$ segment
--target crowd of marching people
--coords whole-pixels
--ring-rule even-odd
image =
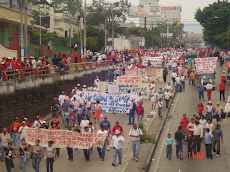
[[[77,84],[71,91],[69,95],[64,91],[57,97],[55,97],[51,106],[52,117],[42,121],[41,116],[36,116],[36,120],[31,124],[26,117],[23,119],[16,118],[9,128],[3,128],[2,132],[0,136],[1,142],[1,161],[4,161],[8,172],[15,166],[13,160],[17,155],[19,158],[20,169],[24,172],[26,171],[26,164],[31,157],[34,171],[39,172],[39,167],[42,157],[46,160],[46,171],[53,171],[53,164],[55,160],[60,154],[60,148],[55,148],[51,139],[48,143],[46,147],[41,147],[39,137],[36,141],[35,145],[27,145],[26,140],[26,129],[29,127],[56,130],[63,128],[72,131],[80,133],[105,133],[107,136],[103,147],[96,147],[100,158],[104,162],[106,151],[110,151],[109,147],[113,147],[113,155],[112,166],[116,166],[116,160],[118,155],[118,163],[122,164],[122,145],[125,140],[123,128],[117,120],[113,128],[107,116],[102,114],[102,107],[99,100],[94,102],[89,98],[86,100],[80,91],[89,91],[100,92],[100,80],[97,78],[94,82],[94,86],[89,86]],[[163,80],[166,84],[163,88],[156,89],[155,83],[150,74],[143,76],[143,82],[149,83],[149,97],[152,107],[145,106],[140,92],[136,98],[132,97],[125,102],[130,107],[128,115],[128,125],[132,125],[132,129],[128,132],[132,142],[133,158],[138,163],[138,158],[140,142],[140,138],[143,134],[142,130],[138,127],[138,122],[142,121],[146,108],[154,110],[157,108],[159,119],[163,118],[163,107],[169,108],[174,91],[179,92],[185,91],[185,83],[187,79],[190,85],[196,86],[196,69],[193,63],[192,55],[187,54],[192,53],[199,57],[210,57],[214,56],[219,57],[221,65],[228,61],[228,52],[220,52],[216,50],[189,49],[191,50],[173,49],[145,50],[136,49],[132,50],[115,51],[110,54],[97,55],[97,60],[113,59],[114,63],[110,67],[108,74],[108,81],[116,83],[117,77],[125,75],[125,71],[130,69],[147,67],[151,68],[155,66],[149,60],[146,67],[142,65],[142,58],[147,56],[158,57],[162,57]],[[201,142],[205,143],[206,153],[207,158],[212,159],[211,149],[218,157],[220,154],[220,141],[223,141],[223,135],[220,124],[225,116],[219,102],[214,106],[211,101],[212,83],[210,83],[206,86],[208,102],[207,106],[200,102],[195,109],[198,112],[189,120],[184,113],[177,131],[173,140],[170,133],[165,141],[166,147],[166,158],[172,159],[172,144],[176,144],[176,152],[177,158],[183,159],[183,144],[187,144],[189,160],[200,152],[200,146]],[[3,58],[1,65],[1,70],[8,70],[26,68],[43,67],[49,64],[48,58],[43,58],[37,59],[33,57],[29,57],[22,62],[18,59],[14,58]],[[72,60],[66,56],[60,57],[53,56],[53,64],[59,66],[66,71],[66,64]],[[221,77],[222,81],[219,86],[220,88],[220,100],[225,100],[224,94],[225,92],[226,76],[224,71]],[[201,82],[197,84],[199,96],[199,100],[204,99],[204,86]],[[67,147],[68,160],[73,161],[73,155],[80,150]],[[90,155],[93,149],[83,149],[86,161],[90,161]],[[171,81],[167,81],[167,76],[171,76]],[[91,58],[89,51],[86,58]],[[211,122],[216,119],[216,125]],[[137,121],[135,123],[135,113]]]

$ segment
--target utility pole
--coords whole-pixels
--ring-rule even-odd
[[[39,17],[40,31],[39,30],[40,35],[39,33],[40,39],[40,49],[41,47],[42,42],[41,31],[41,27],[42,23],[41,16],[41,10],[39,10],[39,15],[40,13]]]
[[[85,2],[84,7],[84,57],[86,57],[86,45],[87,47],[86,38],[86,0],[85,0],[84,4]]]
[[[106,29],[106,24],[107,22],[105,17],[105,19],[104,31],[105,33],[105,47],[104,51],[108,51],[107,50],[106,46],[107,48],[107,42]]]
[[[81,57],[80,55],[82,61],[83,55],[83,46],[82,33],[81,24],[82,26],[81,19],[80,17],[79,24],[80,38],[80,49]]]
[[[24,57],[27,58],[28,52],[28,40],[27,36],[28,32],[27,23],[28,25],[27,20],[27,7],[29,2],[27,1],[29,0],[25,0],[24,7],[25,12],[24,17],[24,30],[25,28],[24,32],[25,30],[24,35]]]
[[[72,26],[70,24],[69,33],[69,42],[71,48],[71,34]]]
[[[112,10],[112,50],[114,50],[114,12]]]
[[[21,58],[24,58],[24,52],[23,41],[24,43],[23,36],[23,12],[22,14],[23,8],[23,1],[21,1],[23,0],[19,1],[19,5],[20,15],[20,57],[22,61],[23,59]]]

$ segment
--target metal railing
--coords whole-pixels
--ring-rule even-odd
[[[1,75],[0,76],[0,80],[2,77],[2,81],[7,81],[13,79],[21,79],[32,76],[38,76],[48,74],[48,75],[52,73],[51,71],[60,72],[60,71],[56,69],[59,68],[55,65],[49,65],[44,67],[40,67],[29,69],[24,69],[8,70],[0,71]],[[110,65],[113,63],[111,60],[106,60],[108,61],[96,62],[92,62],[74,63],[66,64],[67,66],[67,71],[75,71],[84,70],[93,69]]]

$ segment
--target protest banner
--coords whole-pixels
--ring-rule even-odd
[[[163,69],[153,68],[136,68],[134,69],[126,69],[125,74],[125,75],[130,76],[142,76],[142,80],[145,81],[145,78],[149,73],[151,77],[154,82],[163,82]]]
[[[140,76],[118,76],[117,79],[116,84],[133,84],[136,83],[134,84],[138,83],[142,83],[142,77]]]
[[[142,94],[143,99],[148,99],[149,97],[148,98],[149,88],[149,83],[138,83],[136,84],[118,84],[119,89],[119,93],[122,94],[126,94],[130,89],[130,93],[136,96],[140,93]],[[108,92],[108,87],[113,83],[105,82],[101,82],[100,91],[103,92]]]
[[[92,102],[100,101],[100,104],[102,108],[102,112],[109,113],[128,113],[129,111],[130,105],[127,104],[127,99],[135,98],[135,100],[137,96],[133,94],[111,94],[99,92],[83,91],[78,91],[77,94],[82,94],[83,97],[86,101],[89,97]]]
[[[119,86],[115,84],[109,84],[108,87],[108,93],[111,94],[118,94],[119,92]]]
[[[27,128],[26,131],[26,142],[30,145],[35,145],[36,140],[39,139],[40,141],[40,146],[44,147],[48,147],[48,141],[52,140],[55,143],[53,144],[55,148],[64,148],[68,146],[68,147],[84,149],[88,149],[94,147],[102,147],[104,144],[105,139],[107,134],[89,133],[79,133],[71,131],[65,130],[53,130],[45,129]]]
[[[148,61],[152,62],[151,63],[151,66],[154,67],[162,67],[162,58],[164,57],[143,57],[142,61],[142,65],[144,66],[148,66]]]
[[[208,73],[214,73],[215,71],[217,61],[217,57],[210,57],[206,58],[195,58],[195,60],[196,70],[197,74]]]

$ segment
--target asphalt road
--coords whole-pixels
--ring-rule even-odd
[[[166,148],[164,142],[166,138],[168,133],[171,133],[174,139],[174,134],[177,130],[181,117],[182,119],[182,114],[186,113],[189,119],[195,111],[195,109],[199,101],[196,87],[190,86],[187,81],[186,86],[186,91],[182,93],[177,94],[175,99],[173,103],[173,106],[170,111],[171,118],[168,118],[158,144],[156,152],[152,160],[151,166],[149,171],[152,172],[197,172],[230,172],[230,132],[230,118],[225,118],[223,123],[221,124],[221,128],[223,132],[224,142],[221,146],[220,156],[216,157],[214,154],[213,160],[207,159],[205,156],[204,159],[187,159],[186,154],[187,156],[187,146],[185,145],[183,146],[184,156],[184,160],[176,159],[176,149],[173,145],[173,150],[172,159],[168,160],[166,157]],[[218,87],[220,80],[220,76],[223,70],[226,70],[226,67],[219,67],[219,63],[217,66],[216,85],[216,90],[212,94],[212,101],[215,105],[219,100],[219,94]],[[226,88],[226,92],[225,96],[230,95],[229,87],[230,88],[229,84]],[[201,152],[204,152],[204,155],[206,155],[204,145],[203,143],[201,147]],[[205,101],[201,102],[206,105],[208,101],[206,93],[205,91]],[[221,106],[225,107],[226,102],[221,101]],[[216,123],[215,119],[212,123]]]

